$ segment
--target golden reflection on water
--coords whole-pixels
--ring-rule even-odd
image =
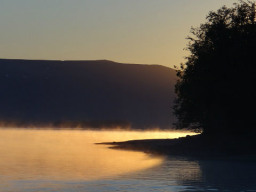
[[[161,132],[157,131],[153,132],[149,131],[145,132],[137,131],[103,131],[81,130],[50,130],[4,129],[0,129],[0,167],[1,171],[0,176],[12,180],[32,180],[36,179],[59,180],[87,180],[98,179],[137,171],[158,165],[164,160],[160,157],[152,157],[140,152],[126,151],[108,149],[107,146],[97,145],[93,143],[111,141],[121,141],[133,139],[175,138],[187,135],[187,132]]]

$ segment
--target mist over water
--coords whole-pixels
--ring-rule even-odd
[[[21,179],[28,180],[43,179],[66,180],[72,179],[77,180],[91,180],[122,173],[131,172],[138,170],[147,168],[161,163],[161,158],[148,158],[145,154],[136,152],[111,150],[104,146],[93,145],[97,142],[127,139],[137,134],[134,132],[130,135],[126,132],[119,134],[115,131],[91,131],[63,130],[59,131],[49,130],[42,130],[8,129],[0,131],[0,154],[2,154],[0,161],[1,175],[13,180]]]
[[[229,191],[247,191],[256,189],[256,177],[254,173],[256,172],[256,167],[254,162],[231,161],[213,161],[174,157],[154,156],[140,152],[109,149],[107,146],[93,144],[100,142],[123,141],[134,139],[147,139],[174,138],[188,135],[190,132],[156,131],[107,131],[79,130],[47,130],[41,129],[37,130],[29,129],[0,129],[0,192],[12,191],[19,192],[35,192],[39,191],[50,192],[54,191],[75,192],[79,191],[94,192],[99,191],[103,192],[116,191],[164,191],[177,192],[181,191],[185,192],[192,191],[220,191],[224,190]]]
[[[67,180],[71,179],[87,180],[98,179],[104,177],[126,173],[144,169],[160,164],[163,158],[157,157],[148,157],[148,155],[139,152],[111,150],[104,146],[96,145],[93,143],[109,141],[123,141],[131,139],[164,138],[171,138],[188,134],[188,133],[155,132],[125,131],[103,131],[81,130],[47,130],[13,129],[0,129],[0,153],[3,156],[0,158],[1,176],[11,180],[22,179],[27,180],[46,179]]]

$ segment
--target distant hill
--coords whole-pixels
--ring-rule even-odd
[[[138,128],[166,128],[170,127],[174,119],[172,115],[172,104],[174,97],[174,85],[176,81],[175,71],[173,69],[158,65],[149,65],[123,64],[105,60],[91,61],[57,61],[35,60],[18,60],[0,59],[0,119],[1,123],[27,125],[45,125],[50,124],[54,126],[80,126],[85,127],[116,126]]]

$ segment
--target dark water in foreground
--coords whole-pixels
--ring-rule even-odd
[[[166,132],[134,132],[112,131],[78,131],[64,130],[60,131],[48,130],[22,130],[10,129],[6,130],[0,129],[0,191],[21,192],[50,192],[54,191],[73,192],[106,192],[119,191],[126,192],[133,191],[146,192],[150,191],[173,192],[206,191],[240,191],[249,192],[256,191],[256,162],[248,160],[203,160],[173,157],[157,157],[138,152],[115,150],[108,149],[104,146],[93,145],[94,142],[109,141],[117,141],[131,139],[156,138],[169,138],[178,137],[188,133]]]

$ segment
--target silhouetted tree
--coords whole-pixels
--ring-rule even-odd
[[[228,134],[234,134],[249,133],[253,132],[256,125],[256,26],[255,3],[250,1],[241,1],[230,8],[224,6],[218,10],[210,12],[206,18],[206,22],[198,27],[191,30],[192,36],[187,38],[191,41],[186,48],[190,51],[190,55],[186,59],[185,64],[181,64],[180,69],[176,71],[179,78],[175,88],[177,96],[176,103],[174,109],[176,115],[178,119],[177,128],[202,129],[205,134],[214,134],[220,132]]]

